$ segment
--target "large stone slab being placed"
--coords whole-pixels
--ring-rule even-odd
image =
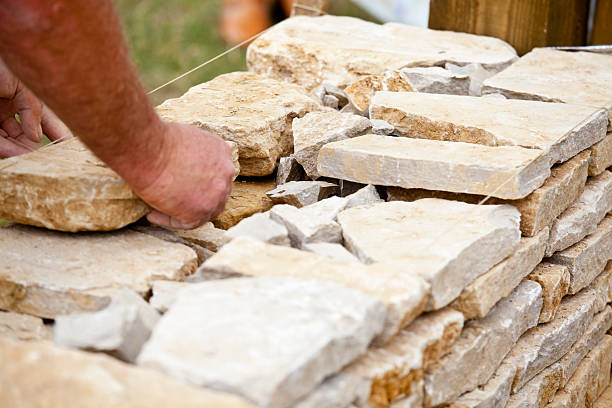
[[[519,211],[509,206],[478,206],[459,202],[434,199],[426,199],[411,203],[399,202],[381,203],[368,208],[356,208],[341,212],[338,218],[347,248],[363,262],[368,263],[394,261],[401,265],[405,272],[422,278],[432,286],[426,310],[440,309],[453,301],[470,282],[486,272],[513,252],[520,242]]]
[[[132,231],[123,231],[105,234],[86,233],[74,234],[47,231],[28,227],[16,227],[0,228],[0,308],[52,319],[58,315],[99,310],[109,305],[111,295],[121,287],[128,287],[143,296],[147,294],[153,281],[161,279],[181,280],[195,271],[197,263],[196,254],[189,247],[160,240],[151,236]]]
[[[571,276],[567,267],[563,265],[558,265],[547,263],[541,263],[536,267],[534,271],[527,276],[527,279],[537,282],[543,288],[543,305],[539,322],[540,324],[549,322],[553,320],[564,296],[568,294],[570,284],[571,280]]]
[[[289,277],[305,279],[319,279],[333,282],[371,295],[383,301],[387,306],[387,313],[384,330],[375,341],[379,344],[384,343],[400,330],[411,322],[421,313],[428,294],[426,285],[422,280],[396,265],[374,265],[368,266],[355,262],[334,260],[308,252],[279,246],[267,245],[255,240],[241,237],[234,240],[201,267],[195,275],[201,279],[215,279],[240,276],[253,277],[264,276]]]
[[[459,297],[450,305],[455,309],[463,313],[466,319],[480,318],[485,317],[497,302],[511,293],[520,283],[542,260],[548,238],[548,230],[544,229],[536,237],[523,237],[518,247],[513,254],[476,279],[463,289]],[[567,285],[569,285],[569,272]]]
[[[465,96],[404,92],[378,92],[373,100],[370,111],[371,118],[388,121],[403,136],[414,138],[474,143],[490,146],[517,146],[544,151],[552,164],[564,162],[603,139],[606,135],[607,123],[607,114],[604,110],[577,105],[557,104],[529,101],[485,98]]]
[[[217,228],[228,229],[235,225],[243,219],[257,213],[268,211],[273,205],[272,201],[267,197],[266,193],[276,187],[276,182],[272,179],[267,178],[265,179],[253,179],[245,181],[234,181],[232,191],[226,205],[225,209],[213,222]]]
[[[586,105],[607,109],[612,118],[612,99],[611,95],[612,71],[612,56],[587,52],[570,52],[542,49],[534,49],[510,67],[502,72],[485,81],[483,92],[488,93],[501,93],[509,98],[526,99]]]
[[[313,89],[326,80],[336,84],[343,88],[363,75],[378,75],[386,71],[411,66],[440,66],[447,62],[460,64],[477,63],[498,72],[516,60],[516,53],[507,43],[494,38],[442,31],[438,31],[394,23],[379,25],[348,17],[325,16],[316,18],[294,18],[280,23],[253,42],[246,53],[249,70],[274,78],[299,84],[309,89]]]
[[[573,204],[552,224],[551,229],[550,240],[546,252],[546,256],[552,256],[555,252],[563,250],[573,245],[595,231],[598,225],[608,212],[612,210],[612,172],[606,171],[599,176],[590,178],[587,182],[583,192]]]
[[[525,197],[544,184],[550,173],[550,163],[540,150],[512,146],[494,147],[464,143],[405,138],[398,138],[376,135],[367,135],[325,145],[321,150],[318,159],[318,170],[321,175],[366,184],[390,186],[486,195],[506,199],[519,199]]]
[[[612,131],[600,142],[592,146],[589,150],[591,154],[589,165],[589,176],[596,176],[604,172],[608,168],[612,166]]]
[[[135,195],[128,185],[112,170],[90,152],[77,138],[43,148],[31,153],[3,160],[0,164],[0,219],[62,231],[107,231],[119,229],[138,220],[150,211],[149,207]]]
[[[302,88],[246,72],[237,72],[223,75],[192,88],[180,98],[167,100],[156,109],[165,121],[189,124],[216,133],[224,139],[237,143],[239,151],[240,172],[241,176],[265,176],[273,173],[280,158],[290,154],[293,146],[292,127],[292,118],[304,116],[308,112],[323,109],[316,101],[307,96]]]
[[[157,325],[151,338],[139,356],[139,364],[155,368],[189,383],[242,395],[260,407],[288,408],[312,391],[324,378],[336,372],[364,352],[371,341],[383,328],[385,308],[382,302],[362,293],[330,282],[284,278],[252,278],[204,282],[186,288]]]
[[[46,340],[51,339],[52,335],[51,330],[46,327],[42,319],[33,316],[17,313],[0,311],[0,338],[9,338],[21,341]]]
[[[225,408],[255,408],[252,404],[243,399],[229,394],[191,387],[153,371],[128,365],[104,355],[64,349],[56,346],[49,342],[38,342],[18,343],[0,337],[0,387],[3,391],[0,395],[0,407],[56,407],[69,408],[92,407],[135,408],[164,408],[173,407],[196,408],[206,407]]]

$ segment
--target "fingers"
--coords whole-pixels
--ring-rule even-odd
[[[171,229],[176,229],[189,230],[194,229],[204,224],[208,220],[204,220],[199,222],[188,223],[184,223],[177,219],[168,215],[162,213],[156,210],[154,210],[147,215],[147,220],[153,224],[159,225],[159,226]]]
[[[42,104],[35,95],[22,85],[15,95],[13,103],[19,115],[23,132],[29,139],[37,143],[42,140],[42,129],[41,124],[42,108]]]
[[[6,158],[16,156],[30,152],[31,150],[14,142],[13,140],[8,138],[8,134],[4,130],[0,129],[0,158]]]
[[[52,142],[69,139],[73,137],[72,133],[66,125],[45,105],[43,107],[41,121],[43,132]]]

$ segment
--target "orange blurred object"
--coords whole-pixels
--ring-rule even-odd
[[[267,0],[224,0],[222,4],[220,23],[220,33],[224,40],[232,44],[237,44],[247,40],[269,27],[271,23],[269,11],[269,5]]]
[[[282,6],[284,11],[287,16],[290,16],[292,12],[294,0],[281,0]]]

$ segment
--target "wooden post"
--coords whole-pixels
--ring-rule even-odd
[[[589,4],[589,0],[431,0],[429,26],[434,29],[457,31],[492,36],[503,39],[512,45],[521,56],[536,47],[549,46],[567,46],[586,45]]]
[[[294,0],[292,16],[302,15],[315,16],[323,15],[327,11],[328,5],[328,0]]]
[[[612,45],[612,0],[598,0],[591,40],[591,45]]]

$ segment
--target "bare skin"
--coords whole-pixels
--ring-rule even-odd
[[[58,115],[97,156],[123,177],[139,196],[156,209],[147,216],[151,222],[173,228],[194,228],[217,216],[223,209],[232,186],[233,168],[230,149],[218,136],[189,126],[163,123],[155,112],[142,87],[131,61],[112,2],[108,0],[0,0],[0,55],[13,74]],[[41,132],[33,125],[27,128],[23,121],[25,137],[34,143]],[[0,135],[5,143],[11,135]]]

